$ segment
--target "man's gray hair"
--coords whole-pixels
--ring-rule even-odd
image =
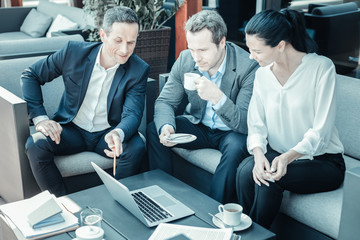
[[[137,16],[135,12],[131,9],[127,7],[123,6],[117,6],[106,11],[105,15],[104,16],[102,27],[107,34],[111,31],[111,26],[112,28],[113,23],[117,22],[124,23],[135,23],[139,25],[139,21]]]
[[[227,28],[225,23],[221,16],[214,10],[202,10],[194,15],[186,22],[185,29],[186,33],[188,31],[195,33],[193,32],[198,32],[205,28],[212,32],[213,40],[213,42],[218,46],[220,42],[223,37],[226,37],[227,33]]]

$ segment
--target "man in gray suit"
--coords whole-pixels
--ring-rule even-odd
[[[172,68],[169,78],[155,104],[154,122],[149,125],[147,130],[148,142],[147,140],[150,169],[159,168],[171,174],[172,173],[171,152],[170,148],[174,146],[188,149],[211,148],[218,149],[223,153],[212,180],[210,196],[220,202],[224,203],[236,201],[235,186],[235,178],[237,166],[248,154],[246,147],[247,127],[247,111],[253,88],[254,73],[258,66],[256,62],[249,59],[249,53],[232,43],[226,41],[227,28],[222,18],[216,11],[204,10],[190,17],[185,27],[188,49],[182,52]],[[198,137],[195,141],[188,143],[176,144],[165,139],[175,132],[180,133],[190,133]],[[189,72],[198,73],[201,77],[195,78],[195,90],[184,89],[184,74]],[[183,115],[175,116],[175,112],[185,95],[189,102]]]

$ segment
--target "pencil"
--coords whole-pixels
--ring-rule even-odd
[[[115,176],[116,172],[116,150],[114,146],[112,149],[114,153],[113,160],[113,176]]]

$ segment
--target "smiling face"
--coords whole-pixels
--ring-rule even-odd
[[[250,54],[249,58],[257,61],[261,67],[267,66],[268,65],[274,62],[277,58],[280,52],[281,47],[283,43],[283,41],[280,42],[278,46],[272,47],[268,45],[266,45],[264,40],[260,38],[259,38],[255,35],[250,35],[246,34],[246,44],[249,49]]]
[[[225,44],[226,42],[225,37],[220,41],[219,46],[215,44],[212,39],[212,32],[205,28],[200,31],[194,32],[187,31],[186,36],[188,47],[194,60],[198,66],[200,71],[208,72],[210,76],[215,74],[220,66],[225,55]]]
[[[101,55],[103,63],[108,66],[113,66],[118,63],[123,64],[127,62],[130,57],[133,53],[138,35],[138,24],[134,23],[114,22],[109,32],[107,34],[104,29],[100,29],[100,36],[103,43],[103,50]]]

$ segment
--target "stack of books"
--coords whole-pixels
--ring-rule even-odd
[[[61,233],[74,230],[78,227],[78,218],[71,213],[57,200],[55,196],[46,191],[45,191],[31,198],[7,204],[0,206],[1,219],[14,231],[15,236],[19,239],[33,240],[47,237]]]

